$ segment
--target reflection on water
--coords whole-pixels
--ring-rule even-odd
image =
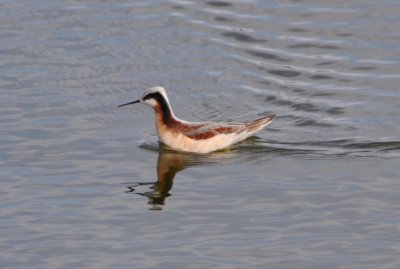
[[[162,210],[161,205],[164,205],[166,198],[171,195],[170,191],[173,185],[173,181],[177,173],[182,170],[186,168],[188,163],[187,155],[180,153],[166,150],[160,147],[156,170],[157,174],[157,182],[139,183],[135,184],[128,187],[127,193],[134,193],[140,195],[146,196],[149,200],[149,204],[153,205],[152,210]],[[135,190],[140,186],[143,186],[150,185],[151,191],[140,192]]]
[[[157,181],[149,182],[140,182],[128,185],[126,193],[132,193],[143,196],[148,197],[148,203],[153,206],[149,210],[161,210],[167,197],[171,196],[171,191],[176,174],[185,169],[192,166],[216,163],[233,155],[228,151],[221,151],[202,155],[175,151],[168,148],[167,146],[160,143],[158,151],[159,156],[158,157],[156,170],[157,176]],[[140,190],[143,186],[152,190],[150,191],[142,191]],[[149,144],[145,147],[155,149],[154,145]]]

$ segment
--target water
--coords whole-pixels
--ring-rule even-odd
[[[400,268],[400,175],[398,167],[400,154],[399,99],[400,65],[400,2],[385,0],[378,5],[373,1],[309,1],[0,1],[0,216],[0,268]],[[117,105],[137,99],[145,89],[156,85],[167,87],[176,116],[193,121],[210,120],[241,121],[272,113],[278,114],[276,120],[258,135],[228,150],[202,156],[173,152],[159,147],[154,130],[154,116],[150,108],[140,105],[117,109]]]

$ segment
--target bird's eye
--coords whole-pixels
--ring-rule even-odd
[[[144,96],[143,99],[144,100],[146,100],[152,98],[151,94],[148,94]]]
[[[157,99],[158,95],[157,93],[150,93],[146,95],[143,97],[143,100],[153,99]]]

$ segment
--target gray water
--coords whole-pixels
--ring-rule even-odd
[[[400,1],[316,1],[71,1],[0,1],[0,268],[364,268],[400,268],[400,90]],[[120,104],[140,98],[144,89],[157,85],[166,87],[176,115],[187,120],[196,121],[208,120],[239,121],[274,113],[278,116],[271,125],[256,136],[227,150],[202,156],[169,151],[158,144],[152,110],[144,105],[116,108]]]

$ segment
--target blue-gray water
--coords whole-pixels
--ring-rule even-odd
[[[288,1],[73,1],[45,0],[41,1],[0,1],[0,268],[347,268],[400,268],[400,16],[400,1]],[[278,114],[276,120],[258,135],[226,151],[202,156],[172,152],[159,147],[155,133],[153,111],[142,105],[120,108],[115,106],[139,98],[144,89],[155,85],[166,86],[176,115],[187,120],[241,121],[272,113]]]

